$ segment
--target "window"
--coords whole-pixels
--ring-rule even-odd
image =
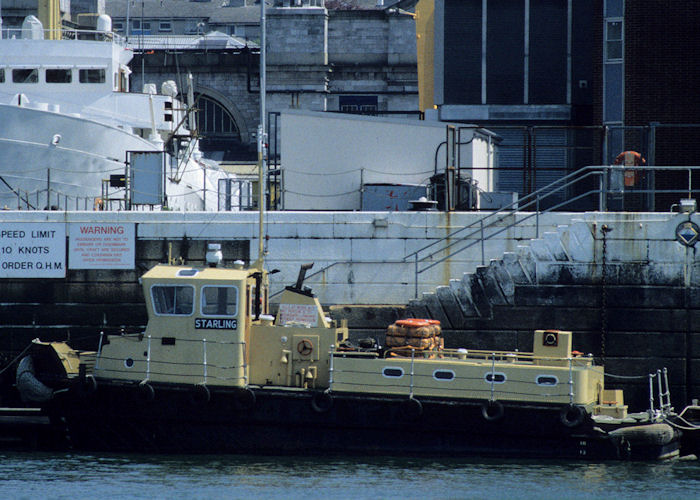
[[[161,32],[171,32],[172,30],[172,26],[171,21],[160,21],[158,30]]]
[[[434,370],[433,375],[434,379],[441,381],[449,381],[454,380],[455,376],[455,373],[451,370]]]
[[[151,21],[143,21],[139,19],[132,19],[131,24],[131,34],[140,34],[147,35],[151,34]]]
[[[97,83],[97,84],[105,82],[105,69],[79,69],[79,82],[82,83]]]
[[[402,368],[398,367],[385,367],[382,372],[382,373],[384,377],[393,378],[400,378],[402,377],[404,373]]]
[[[606,43],[605,48],[605,57],[607,61],[616,60],[621,60],[623,57],[623,20],[608,20],[606,23],[606,30],[605,39]]]
[[[552,375],[538,375],[536,378],[536,384],[540,386],[556,386],[558,383],[558,379],[556,376]]]
[[[113,22],[113,32],[123,32],[124,30],[124,23],[120,21],[121,22]]]
[[[157,315],[191,315],[193,312],[194,298],[194,287],[188,285],[184,286],[172,285],[155,285],[151,287],[151,293],[154,310]]]
[[[46,69],[46,83],[72,83],[72,73],[70,69]]]
[[[26,69],[13,69],[12,72],[13,83],[38,83],[38,68],[28,68]]]
[[[493,382],[493,383],[498,384],[505,383],[506,379],[506,375],[504,373],[498,372],[493,373],[489,372],[484,376],[484,380],[489,384]]]
[[[376,114],[378,110],[378,96],[339,96],[339,111],[345,113]]]
[[[0,83],[4,83],[5,81],[5,72],[4,68],[0,68]]]
[[[238,293],[238,289],[233,286],[205,286],[202,288],[201,307],[201,314],[207,316],[236,316],[238,308],[237,305]]]

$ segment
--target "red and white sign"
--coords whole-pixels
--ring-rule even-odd
[[[133,269],[135,265],[135,224],[103,223],[72,223],[69,227],[69,269]]]
[[[316,305],[292,304],[282,303],[279,308],[279,322],[281,325],[292,324],[297,324],[308,325],[314,328],[318,323],[318,309]]]

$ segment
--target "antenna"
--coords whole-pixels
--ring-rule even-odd
[[[260,48],[260,121],[258,129],[257,143],[258,147],[258,171],[259,194],[258,198],[259,218],[259,238],[258,258],[254,266],[262,269],[264,257],[264,227],[263,214],[265,202],[264,196],[265,152],[265,130],[266,124],[265,107],[266,77],[266,27],[265,0],[260,0],[261,9],[260,18],[261,33]]]

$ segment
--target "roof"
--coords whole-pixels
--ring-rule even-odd
[[[260,6],[258,2],[254,4],[249,0],[250,4],[245,6],[228,6],[232,4],[239,5],[241,1],[227,0],[197,1],[185,0],[145,0],[134,3],[133,0],[111,0],[105,3],[105,13],[114,18],[126,18],[128,7],[130,17],[135,19],[142,16],[149,19],[206,19],[211,23],[226,23],[259,24],[260,18]],[[409,8],[418,0],[384,0],[381,6],[377,5],[378,0],[344,0],[349,4],[354,5],[356,10],[383,10],[396,7]],[[275,0],[265,0],[269,8],[273,7]]]
[[[133,49],[146,50],[239,50],[246,48],[259,48],[259,45],[241,38],[227,35],[218,31],[214,31],[203,35],[132,35],[129,39],[128,46]]]
[[[259,24],[260,16],[260,4],[235,7],[222,7],[223,0],[200,2],[195,2],[187,0],[145,0],[134,3],[130,0],[111,0],[105,3],[105,13],[113,18],[126,18],[128,8],[130,17],[136,19],[142,16],[149,19],[199,19],[203,18],[215,23],[230,22],[249,24]],[[272,0],[265,0],[268,6],[272,6]]]

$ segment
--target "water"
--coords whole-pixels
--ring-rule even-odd
[[[433,459],[313,457],[187,456],[90,454],[0,453],[0,498],[93,499],[250,499],[422,499],[567,499],[611,498],[620,499],[676,499],[697,497],[700,493],[700,461],[680,461],[660,463],[583,463],[577,462]]]

